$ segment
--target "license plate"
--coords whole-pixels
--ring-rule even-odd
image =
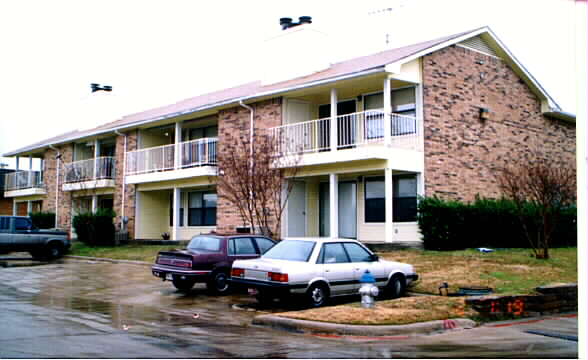
[[[254,296],[258,294],[258,290],[254,288],[248,288],[248,294]]]
[[[171,281],[173,280],[173,275],[170,273],[169,273],[165,275],[166,280]]]

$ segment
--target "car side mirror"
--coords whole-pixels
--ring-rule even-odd
[[[371,254],[370,256],[370,260],[371,262],[375,262],[379,261],[379,259],[378,255],[374,254]]]

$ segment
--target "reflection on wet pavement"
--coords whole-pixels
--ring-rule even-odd
[[[252,318],[262,313],[275,312],[283,309],[258,309],[255,300],[243,292],[227,296],[209,296],[202,284],[187,293],[178,292],[170,282],[162,282],[152,276],[147,266],[70,260],[36,266],[11,266],[0,269],[0,298],[12,305],[0,308],[0,315],[27,314],[33,321],[62,328],[68,334],[108,334],[112,347],[105,346],[101,351],[70,347],[70,342],[64,342],[66,354],[71,357],[91,354],[96,357],[133,357],[118,350],[133,346],[136,357],[181,357],[243,357],[254,358],[265,357],[326,358],[421,357],[509,357],[544,357],[577,356],[577,349],[560,339],[547,338],[521,332],[514,329],[474,329],[462,334],[448,333],[431,336],[413,337],[407,340],[334,337],[329,338],[270,329],[251,325]],[[7,349],[22,339],[0,337],[0,357],[20,357],[17,352],[3,353],[3,346]],[[503,337],[509,330],[512,338],[506,345]],[[38,348],[39,354],[45,354],[43,348]],[[143,346],[150,350],[143,355]],[[528,344],[534,344],[530,352]]]

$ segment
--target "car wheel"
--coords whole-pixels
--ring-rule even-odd
[[[173,285],[179,290],[182,291],[189,291],[194,286],[195,282],[194,280],[176,278],[174,277],[172,281]]]
[[[46,258],[51,259],[56,259],[62,256],[64,251],[63,252],[63,247],[60,243],[56,242],[51,242],[47,245],[46,254]]]
[[[386,290],[388,297],[393,299],[398,298],[404,295],[406,282],[403,276],[399,275],[394,275],[390,280],[386,286]]]
[[[229,276],[226,271],[220,270],[222,271],[217,271],[213,272],[211,280],[207,282],[207,286],[208,290],[216,294],[221,295],[227,294],[230,290]]]
[[[326,286],[322,284],[318,284],[316,285],[312,285],[307,292],[307,297],[309,305],[313,307],[320,307],[326,304],[329,298],[329,292]]]

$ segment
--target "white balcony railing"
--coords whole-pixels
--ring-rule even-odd
[[[126,152],[126,164],[125,175],[133,175],[154,172],[166,171],[195,166],[212,165],[216,165],[218,138],[204,138],[180,143],[148,148]],[[176,159],[175,161],[176,147],[180,153],[180,162],[176,166]]]
[[[204,138],[180,143],[181,151],[181,167],[186,167],[208,165],[216,165],[217,157],[217,148],[218,138]]]
[[[27,189],[32,188],[43,188],[43,177],[41,171],[17,171],[11,173],[5,174],[5,183],[4,190],[8,191],[17,190]]]
[[[94,180],[109,179],[114,179],[115,173],[115,157],[99,157],[90,159],[72,162],[65,165],[65,183],[71,183]]]
[[[386,142],[385,129],[385,119],[389,118],[391,123],[389,136],[391,146],[411,149],[420,150],[422,142],[421,128],[417,121],[416,117],[391,113],[386,117],[383,110],[369,110],[366,111],[337,116],[337,149],[344,149],[371,143]],[[331,149],[331,117],[280,126],[269,129],[271,134],[277,139],[280,153],[285,154],[327,151]]]

